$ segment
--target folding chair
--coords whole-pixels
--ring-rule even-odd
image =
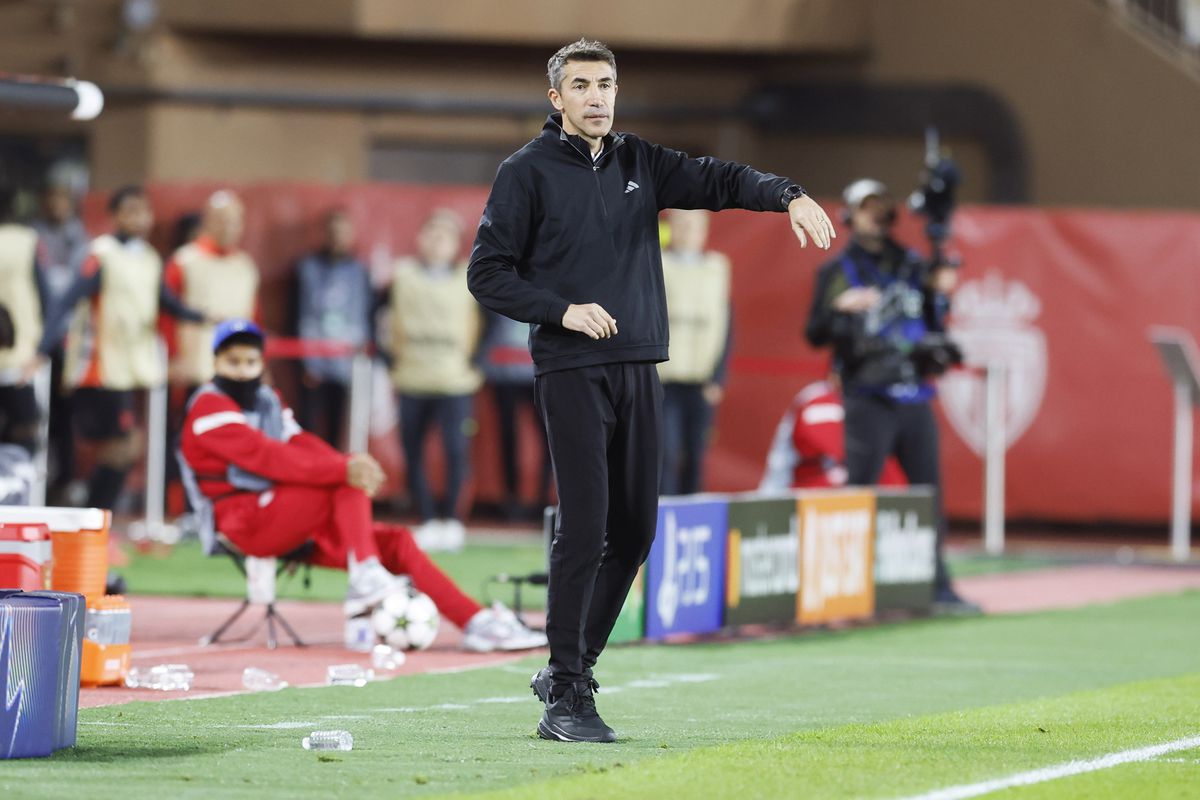
[[[276,649],[278,645],[275,629],[276,621],[296,646],[302,648],[305,644],[275,605],[275,591],[277,578],[284,573],[293,574],[302,566],[306,569],[303,579],[305,589],[311,585],[311,566],[306,560],[315,548],[314,542],[307,542],[296,549],[280,557],[259,558],[245,555],[226,537],[218,531],[215,535],[215,550],[208,555],[224,554],[230,557],[247,582],[247,595],[238,608],[212,633],[200,640],[201,647],[215,644],[251,605],[264,605],[268,649]]]
[[[302,566],[306,569],[303,580],[306,589],[311,585],[311,566],[307,560],[315,548],[314,542],[307,542],[294,550],[279,557],[260,558],[246,555],[227,537],[216,530],[212,501],[200,490],[197,475],[177,449],[176,456],[179,463],[181,479],[192,508],[197,532],[206,556],[224,555],[230,558],[246,580],[247,595],[238,608],[210,634],[200,640],[200,646],[215,645],[252,604],[265,606],[264,620],[267,630],[267,647],[273,651],[278,645],[274,623],[279,625],[297,647],[306,645],[276,607],[276,583],[279,576],[285,573],[292,575]],[[241,640],[241,642],[253,635],[253,631]]]

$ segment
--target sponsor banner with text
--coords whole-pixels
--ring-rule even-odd
[[[916,488],[905,491],[876,490],[874,574],[875,582],[875,603],[877,611],[896,610],[924,611],[929,609],[932,602],[935,572],[936,524],[934,513],[934,496],[932,490]]]
[[[730,503],[728,517],[726,608],[726,625],[764,623],[792,623],[796,618],[799,577],[799,538],[796,501],[794,496],[768,499],[733,499]]]
[[[677,633],[707,633],[719,629],[723,623],[728,500],[709,498],[687,500],[670,498],[662,501],[659,508],[657,535],[646,565],[645,636],[654,639]]]
[[[802,624],[809,624],[869,617],[874,612],[873,550],[875,499],[873,492],[845,491],[800,496],[798,502],[800,522],[800,590],[796,621]]]

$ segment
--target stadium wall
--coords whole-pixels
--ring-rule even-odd
[[[161,0],[159,18],[144,31],[122,26],[118,0],[66,0],[56,3],[9,3],[0,8],[0,69],[77,75],[99,82],[109,97],[108,111],[95,122],[68,129],[87,140],[96,186],[108,189],[129,181],[260,180],[414,180],[372,155],[406,147],[445,146],[448,174],[463,152],[510,152],[533,135],[546,111],[543,65],[554,46],[586,32],[607,39],[618,52],[623,76],[618,125],[687,150],[747,161],[801,179],[818,194],[832,195],[857,174],[874,174],[902,191],[914,182],[920,156],[919,132],[911,126],[825,128],[816,109],[799,107],[798,119],[780,127],[760,117],[764,87],[861,87],[878,97],[902,91],[927,91],[944,97],[926,120],[953,129],[956,88],[981,92],[1009,111],[1029,188],[1023,197],[993,196],[997,167],[979,133],[968,131],[949,137],[968,178],[962,190],[966,201],[1191,208],[1200,205],[1200,164],[1191,154],[1200,133],[1200,78],[1128,28],[1127,21],[1096,0],[776,0],[751,4],[622,1],[594,25],[577,4],[514,3],[437,6],[411,1]],[[62,136],[68,124],[0,112],[0,134]]]

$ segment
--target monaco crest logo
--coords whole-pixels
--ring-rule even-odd
[[[1011,447],[1031,425],[1039,410],[1044,396],[1047,373],[1047,348],[1044,334],[1033,322],[1041,313],[1041,302],[1025,284],[1017,280],[1006,281],[998,271],[991,270],[982,279],[966,282],[954,293],[952,335],[962,348],[967,366],[976,367],[998,364],[1004,368],[1008,380],[1004,400],[1006,447]],[[946,416],[959,437],[978,455],[983,455],[985,440],[984,377],[975,371],[960,370],[947,373],[940,381],[939,390]]]

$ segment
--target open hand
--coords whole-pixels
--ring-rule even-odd
[[[809,237],[820,249],[828,249],[836,234],[833,224],[824,210],[807,195],[802,195],[789,202],[788,212],[792,228],[802,247],[806,246]]]
[[[834,299],[833,308],[837,311],[845,313],[858,313],[868,310],[880,302],[882,296],[878,289],[871,287],[857,287],[845,290]]]

